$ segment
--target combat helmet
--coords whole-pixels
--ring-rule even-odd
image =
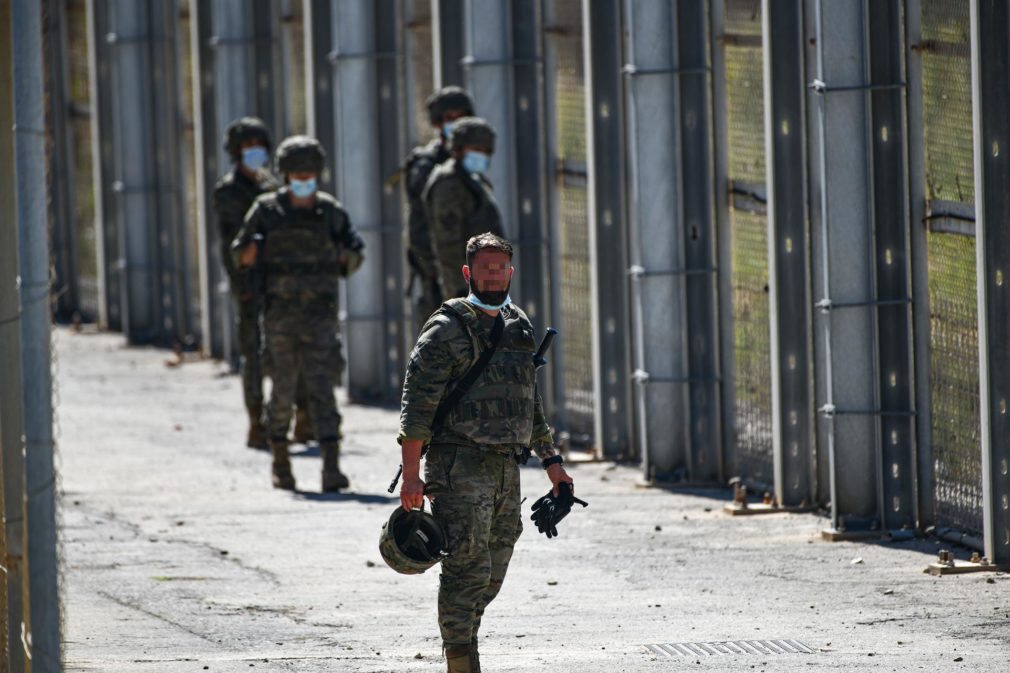
[[[265,123],[260,118],[248,116],[233,121],[226,127],[223,147],[230,157],[237,161],[241,154],[241,144],[249,140],[261,140],[270,151],[271,143],[269,131]]]
[[[446,536],[441,526],[430,513],[420,510],[405,511],[402,507],[397,507],[383,525],[380,537],[379,548],[381,556],[392,569],[402,574],[420,574],[433,566],[446,557]]]
[[[469,145],[478,146],[486,146],[493,154],[496,134],[491,125],[484,119],[477,117],[463,117],[453,124],[450,141],[453,148]]]
[[[430,121],[432,125],[440,124],[445,113],[454,110],[462,111],[464,116],[474,116],[474,103],[472,98],[466,90],[458,86],[450,85],[443,88],[429,96],[426,103]]]
[[[323,172],[326,155],[319,141],[312,137],[304,135],[295,135],[287,138],[281,142],[276,151],[276,160],[277,172],[284,175],[294,172],[310,172],[319,174]]]

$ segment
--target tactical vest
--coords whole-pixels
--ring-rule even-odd
[[[500,311],[505,323],[503,335],[496,351],[487,367],[460,402],[450,413],[442,428],[437,430],[432,442],[462,443],[496,447],[506,450],[527,446],[531,440],[534,419],[536,372],[532,359],[536,348],[533,326],[525,314],[517,307],[509,306]],[[440,310],[463,323],[474,347],[473,360],[489,345],[490,329],[483,325],[476,309],[463,299],[455,298],[445,302]]]
[[[262,216],[266,223],[262,254],[265,288],[268,304],[280,300],[290,305],[335,304],[340,273],[339,259],[341,248],[335,237],[344,226],[342,209],[327,195],[319,194],[313,208],[301,209],[292,208],[285,190],[258,201]]]

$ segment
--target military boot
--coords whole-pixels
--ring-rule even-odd
[[[253,405],[248,410],[249,420],[250,424],[247,436],[247,447],[255,449],[268,449],[267,435],[265,427],[262,421],[262,405]]]
[[[293,440],[295,443],[306,444],[315,439],[310,415],[308,409],[298,406],[295,415],[295,423],[293,433]]]
[[[473,649],[472,644],[467,644],[463,645],[455,645],[446,647],[445,652],[448,673],[478,673],[478,669],[473,668]]]
[[[295,480],[292,473],[288,449],[288,444],[286,440],[270,440],[270,447],[273,459],[272,466],[272,483],[274,488],[289,490],[295,490]]]
[[[322,477],[322,492],[334,492],[349,487],[349,480],[339,469],[339,443],[327,443],[321,445],[320,448],[323,460]]]

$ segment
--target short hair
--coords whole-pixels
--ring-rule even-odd
[[[467,265],[471,265],[474,257],[477,253],[483,250],[493,250],[507,254],[510,260],[512,259],[514,252],[512,244],[505,239],[489,232],[486,232],[472,237],[467,241],[466,248],[466,257]]]

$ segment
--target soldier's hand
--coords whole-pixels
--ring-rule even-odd
[[[553,486],[553,496],[559,496],[558,485],[563,482],[568,483],[571,487],[572,494],[575,492],[573,479],[567,473],[561,464],[554,464],[547,468],[547,475]]]
[[[420,509],[423,505],[425,482],[419,478],[412,479],[404,478],[400,490],[401,506],[406,511],[413,509]]]
[[[256,261],[258,253],[258,249],[255,242],[250,242],[245,246],[240,255],[240,264],[245,267],[252,266]]]

